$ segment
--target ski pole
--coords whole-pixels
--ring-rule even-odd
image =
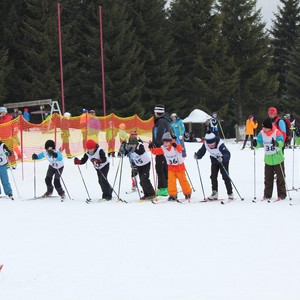
[[[88,191],[86,184],[84,179],[80,168],[79,165],[77,165],[79,172],[81,176],[81,178],[85,187],[85,189],[87,193],[88,197],[87,201],[90,201],[91,199],[91,198]]]
[[[196,160],[197,166],[199,178],[200,180],[202,190],[204,199],[206,199],[205,192],[204,193],[204,188],[201,176],[200,171],[198,160],[197,158]]]
[[[106,181],[111,189],[117,197],[119,201],[126,203],[128,203],[127,201],[120,198],[119,195],[110,184],[108,180],[104,175],[100,169],[97,169],[97,170]]]
[[[119,195],[120,195],[121,182],[122,176],[123,161],[123,154],[121,157],[121,164],[120,173],[119,180],[118,195],[117,193],[118,199],[120,199]]]
[[[70,195],[67,188],[61,173],[59,169],[55,169],[58,171],[58,175],[59,174],[64,186],[68,196],[70,200],[74,200],[70,197]]]
[[[18,189],[14,175],[12,169],[10,162],[9,158],[8,160],[7,158],[9,165],[9,167],[11,171],[11,173],[14,183],[19,199],[20,197],[19,190]]]
[[[255,147],[253,148],[254,154],[254,202],[256,199],[256,152]]]
[[[36,161],[34,158],[34,198],[37,198],[36,193]]]
[[[115,176],[114,180],[113,187],[114,188],[118,174],[121,161],[120,159],[119,162]]]
[[[195,190],[190,178],[189,174],[187,170],[188,169],[185,170],[190,183],[193,191],[195,192]]]
[[[134,176],[135,184],[136,187],[138,192],[139,198],[141,198],[141,194],[139,189],[137,180],[136,177],[138,176]]]
[[[224,165],[222,162],[219,162],[221,165],[224,171],[228,177],[235,189],[237,193],[242,201],[245,199],[243,198],[242,198],[236,187],[234,183],[230,177],[229,174]]]
[[[224,144],[226,141],[225,137],[221,123],[218,118],[218,123],[221,131],[224,139]]]

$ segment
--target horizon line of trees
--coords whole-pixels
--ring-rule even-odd
[[[99,5],[102,4],[103,20],[105,83],[107,115],[112,112],[120,116],[137,114],[144,119],[152,116],[154,104],[163,103],[169,113],[175,112],[185,118],[193,109],[198,108],[210,113],[216,111],[227,123],[222,125],[227,136],[234,136],[233,125],[244,123],[249,114],[254,114],[258,120],[263,120],[269,106],[276,106],[280,112],[300,116],[299,102],[300,98],[300,9],[298,0],[280,0],[282,5],[274,16],[273,25],[270,31],[266,30],[266,25],[262,20],[261,11],[256,9],[256,0],[174,0],[167,9],[165,0],[60,0],[63,57],[65,108],[73,114],[81,114],[82,108],[96,109],[98,115],[103,115],[99,28]],[[18,0],[10,1],[0,0],[0,35],[0,103],[52,98],[61,102],[57,15],[57,0]]]

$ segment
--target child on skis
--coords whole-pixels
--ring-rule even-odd
[[[264,193],[263,200],[267,200],[271,199],[273,191],[274,177],[275,173],[277,177],[276,184],[277,182],[277,190],[278,200],[282,200],[286,198],[286,188],[284,174],[284,156],[282,152],[282,148],[284,147],[284,139],[283,135],[280,131],[273,123],[272,125],[272,120],[269,118],[262,122],[263,128],[258,135],[256,139],[253,140],[253,145],[258,148],[263,146],[265,151],[264,161],[265,163],[265,168],[264,172],[265,176],[264,181]]]
[[[52,183],[53,175],[54,177],[54,186],[57,192],[63,200],[65,197],[65,193],[61,185],[60,179],[63,171],[64,167],[63,157],[61,153],[56,147],[54,140],[47,140],[45,144],[45,150],[38,154],[34,153],[32,156],[32,160],[38,160],[44,158],[48,159],[49,165],[46,175],[45,181],[47,188],[47,190],[42,197],[50,197],[53,193],[54,189]]]
[[[219,171],[221,172],[226,188],[228,196],[228,200],[233,200],[234,198],[233,194],[232,189],[231,181],[228,175],[229,173],[229,169],[230,153],[221,139],[213,133],[208,131],[205,136],[205,141],[200,149],[194,155],[194,159],[201,159],[205,154],[207,150],[210,154],[211,164],[211,177],[210,175],[212,186],[212,194],[206,199],[211,200],[218,200],[218,179],[217,179]]]
[[[9,161],[8,161],[7,157],[12,155],[8,148],[4,143],[0,141],[0,177],[3,188],[6,195],[12,200],[14,200],[11,186],[9,181],[7,169],[7,165]],[[0,192],[1,194],[1,189]]]
[[[149,178],[150,170],[150,158],[145,149],[142,143],[143,142],[139,142],[136,136],[132,135],[129,139],[128,144],[125,146],[126,150],[125,155],[128,155],[135,165],[140,178],[140,183],[144,193],[144,196],[141,197],[140,200],[150,200],[155,198],[155,192]]]
[[[162,140],[163,144],[160,148],[155,148],[151,142],[148,147],[150,148],[152,153],[156,155],[164,155],[166,159],[168,167],[168,195],[169,193],[168,201],[177,201],[177,192],[176,179],[178,179],[181,187],[186,199],[190,199],[192,191],[191,187],[186,177],[185,167],[184,163],[184,159],[182,156],[182,145],[177,144],[174,140],[169,132],[163,133]]]
[[[86,148],[87,150],[83,157],[80,159],[76,157],[74,159],[74,164],[76,165],[80,165],[84,164],[89,160],[91,161],[97,173],[98,179],[98,181],[102,190],[102,199],[107,200],[111,200],[112,198],[112,188],[107,179],[107,177],[109,169],[109,161],[106,157],[104,150],[93,140],[87,140],[86,144]]]

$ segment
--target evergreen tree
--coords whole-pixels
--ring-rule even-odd
[[[165,104],[168,111],[175,110],[176,106],[176,99],[173,98],[171,92],[174,87],[176,80],[176,66],[172,65],[171,61],[174,51],[172,48],[172,41],[171,36],[168,30],[167,15],[165,9],[166,0],[127,0],[130,7],[130,17],[133,21],[133,26],[135,30],[137,38],[137,42],[141,45],[141,51],[139,56],[144,65],[145,83],[142,91],[141,100],[143,107],[142,113],[150,117],[153,112],[154,104],[161,103]]]
[[[226,39],[224,39],[220,33],[220,19],[213,9],[213,0],[203,0],[199,1],[185,0],[176,0],[171,4],[170,17],[170,27],[174,40],[174,48],[176,51],[175,64],[180,65],[176,93],[182,100],[181,108],[186,115],[194,108],[201,108],[211,112],[219,109],[225,105],[230,98],[230,94],[235,84],[237,73],[234,69],[232,58],[227,55],[228,48]]]
[[[234,58],[235,69],[239,72],[239,76],[237,84],[232,93],[232,100],[230,103],[230,110],[234,117],[231,125],[244,123],[245,118],[251,113],[259,115],[261,110],[265,110],[265,101],[273,94],[277,87],[275,76],[271,77],[267,75],[271,65],[271,53],[269,45],[269,39],[264,29],[265,24],[261,22],[261,17],[260,10],[256,11],[256,0],[219,0],[218,9],[222,18],[221,30],[228,43],[228,52],[230,56]]]
[[[288,104],[286,99],[287,93],[287,87],[288,83],[287,79],[287,75],[290,66],[289,55],[295,46],[296,41],[299,37],[300,11],[299,0],[280,0],[282,6],[279,10],[277,14],[275,14],[276,19],[273,21],[273,25],[271,29],[272,38],[271,40],[271,44],[274,51],[273,59],[273,63],[272,74],[278,74],[279,88],[278,86],[277,94],[278,102],[280,101],[282,105]]]
[[[8,50],[4,48],[0,49],[0,103],[4,102],[8,93],[8,89],[6,83],[9,66],[7,65],[8,57]]]

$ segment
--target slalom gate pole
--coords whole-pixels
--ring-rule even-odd
[[[119,160],[119,162],[115,176],[114,180],[113,187],[114,188],[118,174],[120,166],[121,160]]]
[[[123,162],[123,157],[124,157],[122,154],[121,159],[121,165],[120,172],[119,181],[118,193],[117,195],[119,200],[121,198],[119,197],[120,195],[121,182],[122,176]],[[104,177],[104,178],[106,177],[102,174]]]
[[[191,180],[188,172],[186,168],[185,172],[186,171],[187,176],[192,188],[193,192],[195,192],[195,190]]]
[[[255,147],[253,147],[254,155],[254,200],[256,200],[256,152]]]
[[[197,158],[196,160],[197,166],[199,178],[200,180],[202,190],[204,199],[206,199],[205,192],[204,193],[204,188],[200,172],[200,169],[199,164]]]
[[[84,179],[80,168],[79,165],[77,165],[79,172],[81,176],[82,181],[83,181],[84,186],[88,196],[88,199],[86,200],[91,200],[91,198],[88,191],[86,184]]]
[[[12,177],[14,182],[15,187],[19,198],[20,198],[19,190],[18,189],[15,178],[13,172],[10,162],[10,161],[11,160],[7,159],[10,166],[9,169],[10,167]]]
[[[224,171],[228,177],[235,189],[237,193],[242,201],[245,199],[243,198],[242,198],[236,187],[234,183],[230,177],[229,174],[224,165],[221,161],[220,163]]]
[[[34,160],[34,198],[37,198],[36,193],[36,160]]]
[[[59,169],[55,169],[57,170],[59,174],[65,189],[70,200],[73,200],[70,195],[67,188],[61,173]]]
[[[97,169],[103,178],[105,179],[109,186],[117,197],[119,199],[117,200],[125,203],[129,203],[125,200],[120,198],[119,195],[110,184],[108,180],[104,175],[101,170],[102,169]],[[123,156],[122,157],[123,159]],[[120,174],[121,176],[121,173]]]

